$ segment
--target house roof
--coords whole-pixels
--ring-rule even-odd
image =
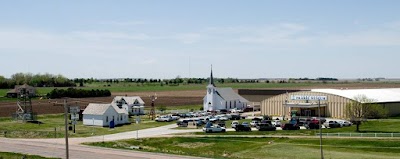
[[[121,109],[117,106],[116,105],[112,105],[112,107],[116,110],[118,114],[128,114],[128,113],[125,109]]]
[[[128,114],[128,113],[125,109],[121,109],[116,106],[109,104],[101,104],[93,103],[89,103],[89,104],[83,112],[82,114],[100,115],[102,115],[111,107],[119,114]]]
[[[385,103],[396,102],[400,102],[400,88],[391,88],[387,89],[388,88],[384,89],[335,89],[314,89],[310,91],[314,92],[318,92],[336,95],[339,96],[351,99],[353,99],[358,96],[363,95],[365,95],[368,99],[372,99],[375,103]]]
[[[219,96],[220,95],[224,100],[229,101],[234,100],[238,100],[242,102],[250,102],[244,98],[236,93],[232,88],[215,88]]]
[[[103,115],[110,106],[111,108],[111,105],[109,104],[101,104],[93,103],[89,103],[89,104],[85,109],[82,114],[86,114],[99,115]]]
[[[113,101],[115,101],[123,99],[129,104],[127,105],[132,105],[135,103],[136,99],[139,103],[140,104],[144,105],[146,103],[140,98],[142,97],[136,96],[116,96]]]

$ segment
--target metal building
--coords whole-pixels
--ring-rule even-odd
[[[393,88],[389,89],[347,89],[343,90],[337,89],[314,89],[310,91],[305,91],[286,93],[269,98],[261,102],[261,111],[262,115],[283,116],[288,117],[293,115],[302,116],[318,116],[318,106],[321,106],[321,116],[336,118],[345,118],[345,107],[358,96],[365,96],[373,101],[373,103],[379,104],[389,111],[389,116],[395,116],[400,114],[400,88]]]

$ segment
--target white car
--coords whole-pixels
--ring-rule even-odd
[[[338,123],[342,126],[340,127],[345,127],[353,125],[352,124],[352,123],[348,121],[338,121]]]
[[[239,124],[239,122],[237,121],[232,121],[231,126],[233,128],[237,127],[235,126]]]
[[[252,127],[256,127],[259,123],[260,125],[260,122],[256,120],[254,120],[250,122],[250,124]]]
[[[225,127],[221,127],[217,125],[216,126],[212,126],[207,128],[208,127],[203,127],[203,131],[207,133],[218,132],[226,132],[226,131]]]
[[[171,116],[159,116],[161,117],[157,117],[155,120],[159,122],[163,122],[161,121],[165,122],[169,122],[173,120]]]
[[[272,121],[271,124],[276,127],[281,127],[281,122],[278,120],[274,120],[276,121]]]
[[[179,120],[181,118],[178,116],[171,116],[172,120]]]

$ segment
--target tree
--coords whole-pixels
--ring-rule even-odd
[[[382,107],[382,106],[378,104],[372,99],[367,98],[365,95],[357,95],[359,96],[355,96],[353,100],[349,103],[347,105],[345,108],[345,112],[348,118],[350,118],[350,121],[356,125],[356,131],[359,132],[359,126],[360,126],[362,122],[366,122],[368,118],[379,118],[386,117],[387,115],[387,110]]]

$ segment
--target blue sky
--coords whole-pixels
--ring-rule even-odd
[[[208,77],[211,63],[216,77],[253,78],[302,77],[314,78],[319,77],[354,78],[377,77],[400,78],[400,9],[400,1],[299,1],[134,1],[88,1],[13,1],[3,2],[0,6],[0,51],[1,55],[0,74],[7,77],[17,72],[62,74],[70,78],[80,77],[109,78],[117,78],[121,77],[140,78]]]

